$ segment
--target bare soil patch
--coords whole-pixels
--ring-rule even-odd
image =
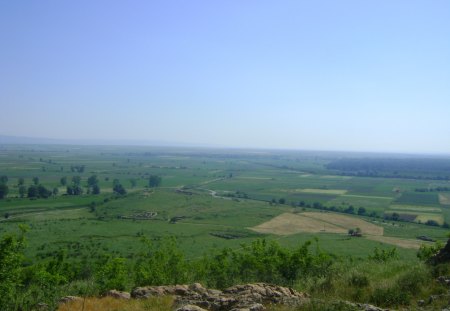
[[[289,235],[302,232],[315,233],[323,232],[345,234],[351,229],[360,228],[364,236],[365,235],[383,235],[383,227],[378,226],[361,219],[354,217],[332,213],[307,212],[299,214],[284,213],[268,221],[250,229],[262,233],[269,233],[281,235]]]
[[[317,220],[307,217],[301,214],[284,213],[270,220],[250,229],[260,233],[267,233],[281,235],[290,235],[302,232],[315,233],[319,232],[338,233],[347,233],[347,230],[344,228],[336,226],[332,224]]]
[[[347,229],[353,229],[357,227],[361,229],[363,235],[377,235],[382,236],[384,231],[383,227],[370,223],[362,219],[355,217],[333,213],[309,212],[304,213],[300,214],[313,219],[319,220],[325,222]]]

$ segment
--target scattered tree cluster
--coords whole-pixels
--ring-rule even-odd
[[[95,195],[100,194],[99,180],[96,175],[93,175],[89,177],[87,181],[88,185],[88,192],[93,194]]]
[[[7,176],[3,175],[1,176],[0,177],[0,199],[2,199],[6,198],[9,192],[9,187],[7,186],[8,178]]]
[[[162,181],[162,178],[160,176],[156,175],[150,175],[149,180],[149,187],[152,188],[159,187]]]
[[[113,191],[115,194],[122,195],[126,195],[127,192],[123,185],[122,185],[118,179],[114,179],[113,182]]]
[[[68,195],[79,195],[83,194],[83,190],[81,186],[81,177],[79,176],[73,176],[72,178],[72,182],[71,184],[67,186],[66,190]]]

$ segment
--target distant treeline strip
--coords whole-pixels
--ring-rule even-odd
[[[399,159],[378,159],[368,158],[362,159],[350,158],[348,159],[341,159],[331,162],[326,165],[326,168],[330,170],[338,170],[340,175],[353,176],[376,177],[395,178],[410,178],[419,179],[442,180],[450,180],[450,159],[425,158]]]

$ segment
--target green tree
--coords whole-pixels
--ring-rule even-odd
[[[88,182],[88,186],[90,187],[94,187],[93,186],[98,184],[99,181],[96,175],[93,175],[89,177],[87,181]]]
[[[32,182],[33,180],[34,185],[38,185],[39,183],[39,177],[33,177]]]
[[[20,198],[24,198],[27,193],[27,189],[24,185],[20,185],[18,189]]]
[[[136,179],[132,178],[134,179],[130,179],[130,183],[132,188],[135,188],[137,184],[137,183]]]
[[[127,280],[129,279],[128,272],[126,266],[126,262],[124,258],[109,258],[106,262],[102,264],[100,268],[96,274],[97,282],[102,293],[112,289],[125,290],[127,286]]]
[[[0,305],[2,310],[17,310],[16,305],[18,292],[22,284],[21,282],[22,266],[24,259],[23,253],[24,245],[24,235],[26,230],[24,227],[20,227],[21,233],[18,237],[14,235],[5,235],[0,241]]]
[[[149,187],[152,188],[159,187],[162,181],[162,178],[160,176],[156,175],[150,175],[149,180]]]
[[[135,273],[135,277],[137,285],[179,284],[187,282],[188,278],[187,274],[189,270],[183,254],[178,247],[175,238],[164,238],[160,243],[156,243],[144,238],[142,241],[144,245],[143,251],[138,255],[134,269]]]
[[[25,183],[25,181],[23,177],[20,177],[18,180],[18,186],[23,186]]]
[[[120,195],[125,195],[127,193],[125,188],[119,183],[117,184],[115,184],[113,188],[113,192]]]
[[[67,177],[65,176],[63,177],[61,177],[60,182],[60,183],[62,186],[66,186],[67,184]]]
[[[29,186],[27,190],[27,194],[28,198],[38,198],[39,195],[38,188],[36,185],[32,185],[30,186]]]
[[[83,193],[83,189],[78,185],[68,185],[66,189],[66,193],[69,195],[81,195]]]
[[[79,186],[81,182],[81,177],[79,176],[73,176],[72,179],[72,183],[77,186]]]
[[[6,198],[7,194],[8,194],[9,190],[8,186],[5,184],[0,184],[0,199],[2,199]]]
[[[46,188],[46,187],[41,184],[37,186],[38,190],[38,197],[41,198],[47,198],[51,196],[52,192]]]
[[[443,246],[442,242],[438,241],[435,244],[429,245],[422,244],[420,247],[419,251],[417,253],[417,257],[421,260],[426,261],[439,252],[443,247]]]
[[[1,177],[0,175],[0,184],[6,184],[8,181],[8,177],[6,175],[2,175]]]
[[[92,188],[92,194],[96,195],[100,194],[100,188],[98,184],[95,184]]]
[[[357,213],[359,215],[365,215],[366,213],[366,209],[363,207],[359,207]]]

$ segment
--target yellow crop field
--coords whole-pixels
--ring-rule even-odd
[[[353,229],[357,227],[360,228],[363,234],[372,235],[383,235],[384,230],[383,227],[370,223],[362,219],[355,217],[334,213],[309,212],[306,212],[301,214],[307,217],[329,223],[347,229]]]
[[[450,194],[439,194],[439,200],[440,204],[445,205],[450,205]]]
[[[316,220],[309,217],[306,217],[302,214],[284,213],[264,223],[252,228],[251,229],[257,232],[274,234],[281,235],[290,235],[302,232],[315,233],[321,232],[336,233],[347,233],[347,229],[328,223],[324,222],[320,220]]]
[[[416,217],[415,221],[418,222],[425,223],[429,220],[431,220],[435,221],[440,225],[442,225],[444,221],[443,216],[439,214],[420,214]]]
[[[333,213],[307,212],[299,214],[284,213],[264,223],[250,229],[262,233],[270,233],[280,235],[289,235],[302,232],[315,233],[321,232],[346,234],[350,228],[351,229],[360,228],[363,234],[374,235],[383,235],[383,227],[377,226],[359,218]]]

